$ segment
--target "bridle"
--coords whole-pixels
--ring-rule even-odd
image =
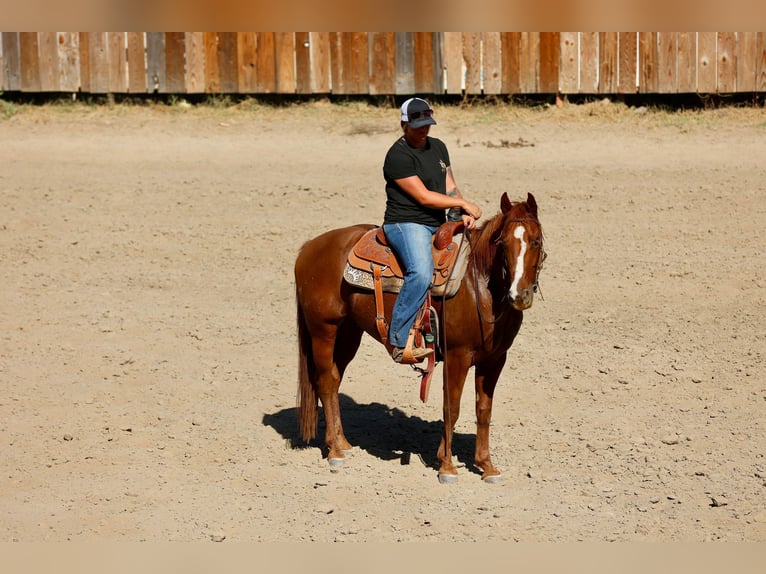
[[[532,285],[533,292],[539,294],[542,301],[544,298],[539,283],[539,276],[547,255],[544,249],[544,236],[542,226],[537,218],[527,217],[525,218],[515,218],[506,220],[505,224],[512,223],[524,224],[530,222],[537,224],[540,230],[540,253],[535,268],[535,279]],[[483,331],[483,323],[493,324],[499,321],[505,314],[505,308],[498,316],[491,320],[485,320],[482,315],[479,297],[478,272],[477,274],[475,260],[472,260],[475,300],[480,327]],[[511,277],[508,261],[503,253],[503,273],[504,277]],[[504,288],[503,302],[509,297],[509,290]],[[503,245],[503,241],[500,236],[494,241],[498,245]],[[484,339],[482,332],[482,340]]]

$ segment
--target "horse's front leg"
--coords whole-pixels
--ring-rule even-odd
[[[443,405],[443,418],[444,422],[442,435],[437,455],[440,464],[438,475],[440,483],[451,483],[457,481],[457,470],[452,460],[452,443],[454,428],[460,413],[460,402],[467,373],[470,366],[470,361],[467,355],[455,353],[448,353],[444,363],[443,378],[443,388],[444,392]]]
[[[489,434],[494,391],[500,374],[505,364],[507,355],[505,353],[500,357],[491,361],[481,363],[476,365],[475,374],[476,402],[476,412],[477,424],[474,463],[483,471],[482,479],[489,483],[498,482],[502,479],[501,474],[492,463],[490,454],[489,439]]]

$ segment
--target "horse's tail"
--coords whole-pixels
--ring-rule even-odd
[[[299,363],[298,368],[298,380],[297,403],[299,432],[304,441],[308,441],[316,437],[318,422],[318,397],[311,376],[313,361],[313,356],[311,338],[308,331],[303,311],[296,292],[296,294]]]

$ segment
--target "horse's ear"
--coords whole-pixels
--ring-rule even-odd
[[[538,211],[537,204],[533,194],[528,192],[527,201],[526,201],[528,209],[530,213],[537,217]]]
[[[502,213],[506,213],[511,210],[512,204],[507,194],[507,192],[504,192],[501,198],[501,209]]]

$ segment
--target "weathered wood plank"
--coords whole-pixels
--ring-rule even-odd
[[[185,48],[186,54],[185,77],[185,88],[187,93],[205,93],[205,70],[206,64],[205,35],[201,32],[190,32],[185,34]]]
[[[38,32],[19,32],[20,48],[21,76],[21,90],[29,92],[39,92],[41,89]]]
[[[21,90],[21,65],[19,32],[2,32],[2,39],[3,58],[2,75],[0,82],[4,91],[16,91]]]
[[[639,85],[639,91],[642,93],[657,93],[659,76],[658,69],[658,45],[657,32],[639,32],[639,68],[640,72]]]
[[[657,88],[659,93],[678,93],[678,32],[659,32],[657,35],[658,46],[657,51],[657,63],[658,77]]]
[[[90,92],[103,94],[108,93],[110,88],[109,77],[110,70],[108,52],[108,41],[106,33],[101,32],[97,33],[89,33],[89,62]]]
[[[618,37],[619,47],[619,65],[618,92],[624,94],[632,94],[636,93],[638,89],[637,78],[637,65],[638,51],[637,32],[620,32]]]
[[[257,82],[257,33],[251,32],[237,32],[238,68],[238,86],[239,92],[247,94],[256,92],[258,91]]]
[[[165,40],[165,33],[161,32],[146,32],[146,51],[147,67],[146,71],[148,91],[151,93],[166,93],[166,63]]]
[[[560,39],[561,50],[560,57],[560,69],[558,91],[563,94],[575,94],[579,92],[579,32],[561,32]]]
[[[296,32],[295,37],[296,87],[297,94],[309,94],[312,90],[311,63],[311,54],[310,37],[308,32]]]
[[[449,94],[461,94],[463,90],[463,83],[464,65],[462,51],[462,33],[458,32],[443,32],[443,50],[444,68],[446,76],[446,92]]]
[[[755,89],[760,92],[766,92],[766,32],[757,32],[756,49],[756,84]]]
[[[434,94],[441,94],[445,93],[446,87],[446,80],[444,62],[444,36],[443,32],[434,32],[432,36],[433,61],[434,81]]]
[[[538,92],[539,86],[539,59],[540,51],[539,47],[540,35],[538,32],[521,32],[519,46],[519,66],[520,92],[527,94],[534,94]]]
[[[128,93],[147,93],[146,57],[145,46],[145,36],[143,32],[128,32],[127,37],[127,57]]]
[[[718,93],[731,93],[737,91],[736,78],[737,64],[736,60],[737,46],[737,40],[736,33],[732,32],[718,32],[718,39],[717,60],[718,72]]]
[[[44,92],[55,92],[60,90],[59,81],[59,65],[58,40],[56,32],[38,32],[39,55],[40,77],[40,90]]]
[[[78,34],[79,38],[79,52],[80,70],[81,86],[80,88],[83,93],[90,93],[90,40],[89,33],[81,32]]]
[[[186,91],[185,80],[185,34],[182,32],[167,32],[165,35],[165,55],[166,83],[165,88],[168,93],[183,93]]]
[[[521,32],[503,32],[501,35],[502,78],[502,92],[509,95],[517,94],[521,91],[520,80],[520,50]]]
[[[396,90],[396,68],[395,37],[393,32],[371,32],[369,40],[369,60],[370,64],[369,87],[370,94],[374,95],[387,94],[394,94]]]
[[[596,32],[580,32],[580,93],[594,94],[599,92],[599,34]]]
[[[276,59],[275,32],[258,32],[255,34],[256,42],[256,92],[269,94],[276,92],[277,84]]]
[[[58,83],[60,91],[73,92],[77,92],[80,87],[79,44],[79,36],[77,33],[65,32],[58,32],[57,37],[59,65],[58,64],[59,79]]]
[[[737,32],[736,87],[737,92],[751,92],[755,90],[756,83],[757,43],[757,33],[753,32]]]
[[[276,92],[284,94],[294,94],[296,91],[296,80],[295,57],[296,51],[295,32],[276,32],[275,37],[276,77]]]
[[[414,32],[413,38],[414,80],[414,93],[424,94],[433,93],[441,93],[442,89],[441,85],[435,81],[434,70],[435,57],[434,59],[434,33],[430,32]],[[393,82],[396,83],[396,77]]]
[[[483,93],[491,95],[500,94],[502,90],[502,66],[501,43],[501,36],[499,32],[482,32],[482,39],[483,79]]]
[[[324,94],[332,92],[331,73],[330,48],[330,33],[326,32],[310,32],[310,45],[311,55],[310,59],[311,67],[311,91],[315,94]]]
[[[396,32],[394,37],[395,49],[395,93],[402,95],[412,95],[415,91],[415,63],[414,36],[412,32]]]
[[[107,32],[107,53],[109,65],[109,84],[108,91],[111,93],[123,93],[127,92],[127,71],[126,48],[126,32]]]
[[[559,32],[541,32],[539,44],[539,74],[538,89],[540,93],[551,94],[556,94],[558,90],[559,62],[560,56],[560,37]]]
[[[696,92],[696,79],[697,71],[696,48],[696,33],[692,32],[679,32],[678,37],[678,93],[692,93]]]
[[[217,32],[205,32],[203,37],[205,58],[205,79],[204,84],[206,93],[220,93],[220,78],[218,56],[218,47],[219,37]]]
[[[217,52],[218,68],[220,87],[220,92],[225,94],[236,93],[238,88],[238,71],[237,32],[220,32],[218,35],[218,47]]]
[[[481,33],[477,32],[470,33],[462,33],[462,56],[465,63],[465,93],[473,95],[482,93],[482,58]]]
[[[599,35],[599,72],[598,91],[603,94],[611,94],[616,92],[619,83],[618,72],[619,50],[617,32],[601,32]]]
[[[717,34],[714,32],[698,32],[697,83],[697,89],[698,93],[717,93]]]

